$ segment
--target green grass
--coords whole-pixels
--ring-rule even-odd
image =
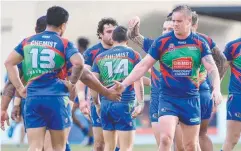
[[[15,145],[2,145],[1,147],[2,151],[25,151],[27,150],[27,146],[18,147]],[[136,145],[135,147],[134,145],[134,150],[132,151],[156,151],[157,149],[158,148],[154,145]],[[88,147],[84,147],[79,145],[72,145],[71,147],[72,151],[91,151],[92,148]],[[215,144],[214,147],[214,151],[220,151],[222,145],[220,144]],[[238,144],[233,151],[241,151],[241,144]]]

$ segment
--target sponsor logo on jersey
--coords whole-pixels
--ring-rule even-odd
[[[175,45],[172,43],[170,43],[168,47],[169,52],[170,51],[173,51],[175,49]]]
[[[178,41],[178,44],[186,44],[186,41]]]
[[[193,65],[192,58],[190,57],[186,57],[188,58],[179,58],[172,61],[172,70],[173,70],[172,72],[173,76],[178,77],[184,77],[191,76],[192,74],[192,69]]]

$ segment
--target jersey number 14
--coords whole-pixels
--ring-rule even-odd
[[[106,66],[108,71],[108,75],[110,77],[108,78],[113,77],[113,73],[116,74],[123,74],[124,76],[128,76],[128,59],[122,59],[118,64],[117,66],[113,68],[113,62],[110,61],[105,63],[104,66]]]

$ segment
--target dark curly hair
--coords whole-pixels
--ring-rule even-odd
[[[117,26],[118,24],[116,20],[112,18],[102,18],[99,22],[98,24],[97,33],[98,38],[101,39],[100,34],[103,34],[104,29],[104,25],[106,25],[110,24],[114,26]]]

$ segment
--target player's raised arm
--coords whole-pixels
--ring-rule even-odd
[[[133,18],[129,21],[128,26],[128,38],[131,39],[131,40],[142,48],[143,48],[144,42],[144,36],[140,34],[139,27],[140,29],[140,18],[137,16]]]

